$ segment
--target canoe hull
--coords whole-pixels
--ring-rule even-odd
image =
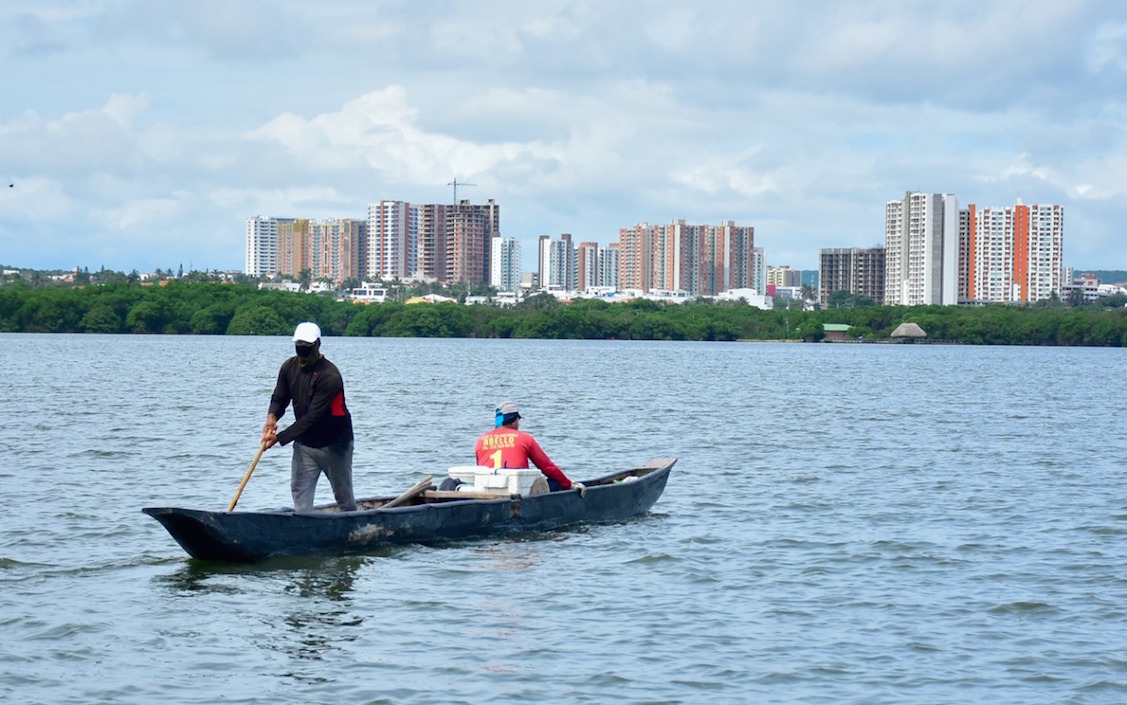
[[[200,560],[250,562],[281,555],[336,554],[364,553],[388,545],[454,540],[507,533],[544,531],[577,524],[617,522],[646,512],[659,500],[676,458],[659,458],[635,469],[584,482],[588,487],[583,498],[575,491],[564,491],[530,496],[502,495],[495,499],[432,501],[421,499],[416,503],[388,508],[361,509],[353,512],[323,511],[296,513],[290,510],[261,512],[218,512],[170,507],[151,507],[141,510],[161,523],[188,554]],[[378,500],[361,500],[360,505],[382,503]]]

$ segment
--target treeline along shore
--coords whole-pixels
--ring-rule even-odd
[[[1127,346],[1127,309],[1094,306],[1068,306],[1056,301],[1030,306],[994,305],[979,307],[936,306],[918,307],[868,306],[807,311],[793,309],[761,310],[739,302],[719,302],[702,299],[676,305],[641,299],[617,304],[588,298],[564,304],[547,294],[534,295],[514,307],[504,308],[488,305],[382,303],[363,305],[323,295],[257,289],[254,285],[171,281],[164,286],[118,283],[71,287],[35,287],[20,283],[0,287],[0,332],[132,334],[289,335],[300,320],[317,321],[326,335],[359,336],[728,341],[741,340],[823,340],[823,324],[848,324],[847,341],[887,342],[895,328],[904,321],[918,324],[927,333],[927,342],[1002,345]]]

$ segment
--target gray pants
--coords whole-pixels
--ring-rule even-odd
[[[349,441],[346,446],[332,446],[320,448],[309,447],[295,441],[291,466],[291,488],[294,504],[294,510],[298,512],[308,512],[313,510],[316,486],[320,475],[323,472],[331,484],[336,503],[343,511],[354,511],[356,507],[352,484],[352,468],[353,442]]]

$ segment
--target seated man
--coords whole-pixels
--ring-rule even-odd
[[[571,481],[547,455],[532,435],[519,430],[520,415],[517,405],[511,401],[505,401],[496,410],[497,427],[479,437],[475,445],[477,465],[494,468],[529,468],[529,460],[548,478],[548,485],[551,491],[576,489],[583,495],[585,489],[581,483]]]

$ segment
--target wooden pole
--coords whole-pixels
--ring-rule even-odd
[[[263,453],[266,448],[266,443],[263,441],[250,467],[243,478],[227,510],[228,512],[233,511],[240,497],[243,490],[250,478]]]
[[[431,484],[433,479],[433,475],[429,475],[418,482],[404,493],[379,507],[379,509],[392,508],[400,505],[416,495],[421,493],[431,488]]]

